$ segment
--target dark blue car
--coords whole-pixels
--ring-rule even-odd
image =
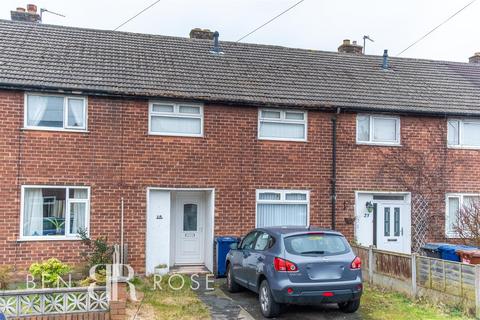
[[[359,309],[362,289],[361,261],[353,252],[345,237],[339,232],[323,229],[300,227],[273,227],[255,229],[246,235],[238,245],[233,244],[226,258],[227,270],[227,287],[230,292],[238,292],[243,286],[259,294],[259,298],[262,314],[266,317],[273,317],[279,314],[283,304],[303,304],[336,303],[343,312],[352,313]]]

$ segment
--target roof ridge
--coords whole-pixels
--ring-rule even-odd
[[[95,28],[80,27],[60,25],[39,23],[19,21],[13,21],[5,19],[0,19],[0,23],[4,23],[12,25],[23,25],[36,27],[40,27],[75,30],[82,31],[107,33],[108,34],[122,34],[130,36],[136,36],[134,35],[156,38],[164,38],[176,40],[189,41],[203,43],[210,43],[211,40],[191,38],[187,37],[147,33],[114,30]],[[282,49],[295,51],[317,53],[352,58],[365,59],[374,58],[381,58],[383,55],[365,54],[358,55],[347,53],[343,53],[319,49],[312,49],[271,44],[244,42],[240,42],[225,40],[221,40],[219,44],[259,48]],[[480,67],[480,64],[475,64],[459,61],[439,60],[423,58],[405,57],[400,57],[390,56],[389,58],[393,61],[410,61],[449,64],[454,64],[477,67]]]

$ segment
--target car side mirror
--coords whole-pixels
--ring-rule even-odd
[[[230,249],[234,250],[238,249],[238,243],[231,243],[230,245]]]

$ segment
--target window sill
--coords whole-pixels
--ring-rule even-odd
[[[91,132],[86,129],[77,130],[75,129],[71,129],[57,128],[59,129],[51,128],[42,128],[28,127],[24,127],[20,129],[24,131],[43,131],[58,132],[62,132],[81,133],[87,133]]]
[[[30,242],[49,241],[81,241],[81,238],[77,236],[69,236],[71,237],[63,236],[57,236],[59,237],[51,236],[46,237],[44,236],[39,236],[35,237],[22,237],[18,239],[17,238],[17,242]]]
[[[480,150],[480,146],[462,146],[448,145],[447,147],[450,149],[467,150]]]
[[[308,143],[308,140],[304,139],[297,139],[279,138],[272,138],[258,137],[258,140],[261,141],[269,141],[286,142],[299,142]]]
[[[359,145],[372,146],[389,147],[402,147],[402,144],[396,143],[392,143],[368,142],[361,142],[357,141],[356,144]]]
[[[197,138],[204,138],[204,136],[203,134],[197,135],[199,134],[172,134],[162,133],[152,132],[148,132],[148,135],[151,136],[155,136],[174,137],[178,137]]]

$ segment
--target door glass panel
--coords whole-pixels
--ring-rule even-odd
[[[400,236],[400,209],[401,208],[398,207],[394,208],[394,236]]]
[[[185,203],[184,208],[183,230],[184,231],[197,231],[197,205],[195,204],[186,204]]]
[[[386,207],[385,209],[384,207],[384,236],[390,236],[390,208]]]

